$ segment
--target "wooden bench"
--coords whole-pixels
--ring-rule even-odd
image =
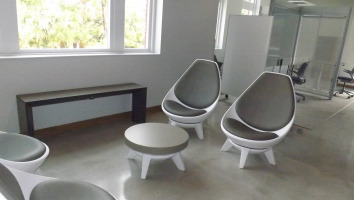
[[[127,94],[132,94],[132,121],[139,123],[144,123],[146,119],[146,103],[147,87],[142,86],[134,83],[127,83],[123,84],[112,85],[93,87],[64,90],[37,93],[25,94],[17,95],[17,102],[20,131],[22,133],[34,137],[34,130],[33,115],[32,108],[38,106],[39,106],[83,100],[92,99],[103,97],[113,96]]]

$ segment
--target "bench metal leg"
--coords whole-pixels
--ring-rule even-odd
[[[145,123],[146,119],[146,103],[147,93],[147,89],[145,88],[146,89],[141,89],[136,91],[132,93],[132,121],[136,122],[137,123]]]

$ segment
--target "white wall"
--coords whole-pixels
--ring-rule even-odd
[[[168,90],[178,78],[196,58],[212,59],[214,43],[214,39],[218,2],[214,0],[164,0],[161,49],[161,55],[139,55],[93,56],[49,58],[0,59],[0,114],[0,129],[4,131],[19,132],[17,114],[16,95],[20,94],[55,90],[131,82],[135,82],[148,87],[148,96],[147,103],[148,107],[159,105]],[[98,117],[130,110],[130,95],[113,97],[39,107],[34,110],[35,129],[39,129]]]

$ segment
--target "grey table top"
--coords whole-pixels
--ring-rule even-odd
[[[189,136],[187,132],[181,128],[167,124],[159,123],[144,123],[142,124],[135,125],[129,128],[125,132],[125,144],[132,149],[142,153],[155,154],[161,155],[164,154],[169,154],[178,152],[182,150],[187,147]]]

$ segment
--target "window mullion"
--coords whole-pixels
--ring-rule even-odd
[[[110,44],[111,50],[116,52],[120,52],[124,51],[124,32],[125,12],[125,0],[111,0],[111,17]]]
[[[104,47],[101,46],[102,41],[97,42],[86,48],[86,41],[77,41],[74,37],[60,38],[54,37],[52,43],[48,43],[40,41],[37,43],[44,46],[33,45],[28,42],[31,39],[42,35],[35,32],[38,28],[37,26],[31,26],[31,20],[36,21],[43,21],[42,26],[48,30],[52,27],[46,27],[48,20],[38,19],[40,16],[31,13],[39,9],[46,10],[52,10],[56,8],[55,6],[42,6],[47,2],[51,2],[51,0],[46,0],[38,4],[38,9],[26,7],[33,4],[28,4],[23,0],[18,1],[12,0],[0,0],[0,55],[13,54],[18,55],[22,54],[27,55],[46,53],[51,54],[67,54],[102,52],[111,52],[120,53],[124,52],[135,53],[160,53],[161,38],[162,16],[163,0],[153,0],[133,1],[127,2],[124,0],[109,0],[109,5],[101,5],[106,7],[102,11],[104,12],[103,17],[107,17],[107,21],[103,21],[103,24],[107,24],[108,33],[106,38],[108,37],[108,41],[104,41]],[[135,47],[135,38],[128,37],[128,41],[125,41],[125,17],[126,2],[129,9],[128,16],[129,22],[134,23],[137,21],[139,30],[137,36],[146,28],[145,36],[146,38],[146,43],[144,47],[143,40],[137,42]],[[136,12],[138,15],[138,20],[134,18],[130,18],[131,12]],[[125,43],[133,43],[132,48],[124,49]],[[72,22],[64,17],[62,21],[64,22],[77,24],[77,20]],[[128,36],[134,36],[134,29],[129,29]],[[146,26],[140,22],[144,17],[146,14]],[[17,12],[19,12],[21,20],[18,25]],[[27,14],[32,17],[22,19]],[[145,1],[147,4],[145,14]],[[107,13],[107,6],[109,9]],[[55,16],[57,18],[62,16]]]
[[[17,53],[19,52],[19,41],[18,34],[16,8],[16,1],[10,0],[1,0],[0,3],[0,53],[8,54]]]
[[[154,0],[149,0],[148,3],[147,17],[146,21],[147,19],[146,43],[146,48],[150,51],[152,51],[154,48],[154,33],[155,19],[155,4]]]

